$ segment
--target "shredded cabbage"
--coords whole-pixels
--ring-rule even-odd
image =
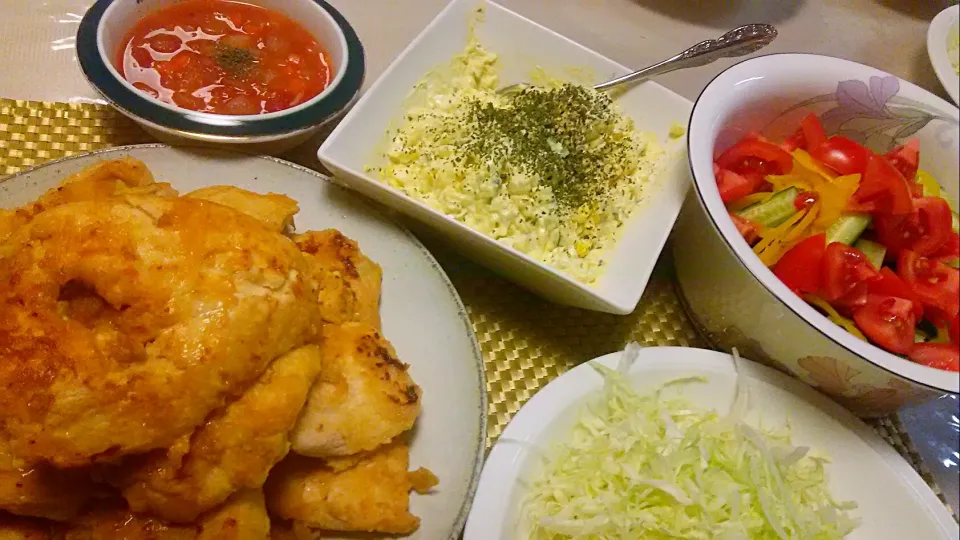
[[[741,419],[749,407],[746,380],[738,376],[736,395],[727,416],[697,408],[682,399],[665,396],[666,386],[690,384],[692,379],[678,379],[650,395],[640,395],[630,387],[625,372],[640,346],[630,344],[617,371],[592,364],[605,378],[604,392],[586,406],[569,439],[548,452],[521,505],[522,527],[530,539],[614,539],[619,538],[670,539],[836,539],[844,537],[859,524],[850,514],[857,504],[833,500],[826,486],[825,458],[810,455],[808,448],[791,446],[788,427],[774,431],[747,425]]]

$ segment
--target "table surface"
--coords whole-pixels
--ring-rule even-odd
[[[775,2],[751,2],[747,0],[696,3],[667,0],[501,0],[504,5],[623,64],[638,67],[661,60],[701,40],[715,37],[738,24],[764,22],[776,25],[781,33],[767,52],[808,52],[839,56],[871,65],[913,82],[950,101],[929,64],[925,44],[927,26],[934,16],[953,1],[935,0],[782,0]],[[4,36],[3,51],[0,55],[0,97],[49,101],[98,101],[98,97],[80,72],[74,49],[74,38],[80,19],[93,0],[0,0],[0,35]],[[446,0],[329,0],[354,26],[365,45],[368,63],[366,85],[371,84],[393,59],[446,4]],[[925,405],[902,410],[900,416],[922,457],[954,510],[960,512],[958,481],[960,414],[957,396],[945,396]],[[657,81],[692,100],[712,77],[734,62],[730,60],[700,68],[665,75]]]

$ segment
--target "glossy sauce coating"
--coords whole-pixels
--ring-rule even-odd
[[[273,112],[293,107],[312,98],[324,90],[334,76],[328,57],[316,39],[297,23],[284,15],[258,6],[225,0],[188,0],[148,14],[129,32],[118,55],[117,67],[123,77],[138,89],[166,103],[197,111],[233,115],[249,115]]]

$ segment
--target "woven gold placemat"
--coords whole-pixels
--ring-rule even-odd
[[[431,244],[431,248],[455,285],[466,307],[484,357],[489,403],[487,442],[489,448],[515,413],[536,391],[558,375],[586,360],[622,349],[630,339],[647,346],[667,346],[710,347],[685,314],[676,290],[669,250],[661,257],[636,311],[628,316],[615,316],[551,304],[448,251]],[[56,103],[0,99],[0,178],[54,159],[112,146],[149,142],[153,140],[137,126],[110,107],[101,105]],[[942,496],[897,418],[893,416],[870,422],[874,429],[916,468],[938,495]],[[312,168],[318,167],[313,148],[299,148],[283,157]]]

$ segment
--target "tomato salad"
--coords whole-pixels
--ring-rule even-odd
[[[913,138],[883,156],[842,135],[827,136],[818,117],[812,113],[802,120],[796,133],[778,145],[757,134],[750,134],[715,158],[714,169],[719,192],[736,227],[756,254],[786,286],[851,334],[918,363],[945,370],[958,371],[960,356],[958,329],[960,290],[958,215],[942,195],[937,181],[920,167],[920,142]]]

